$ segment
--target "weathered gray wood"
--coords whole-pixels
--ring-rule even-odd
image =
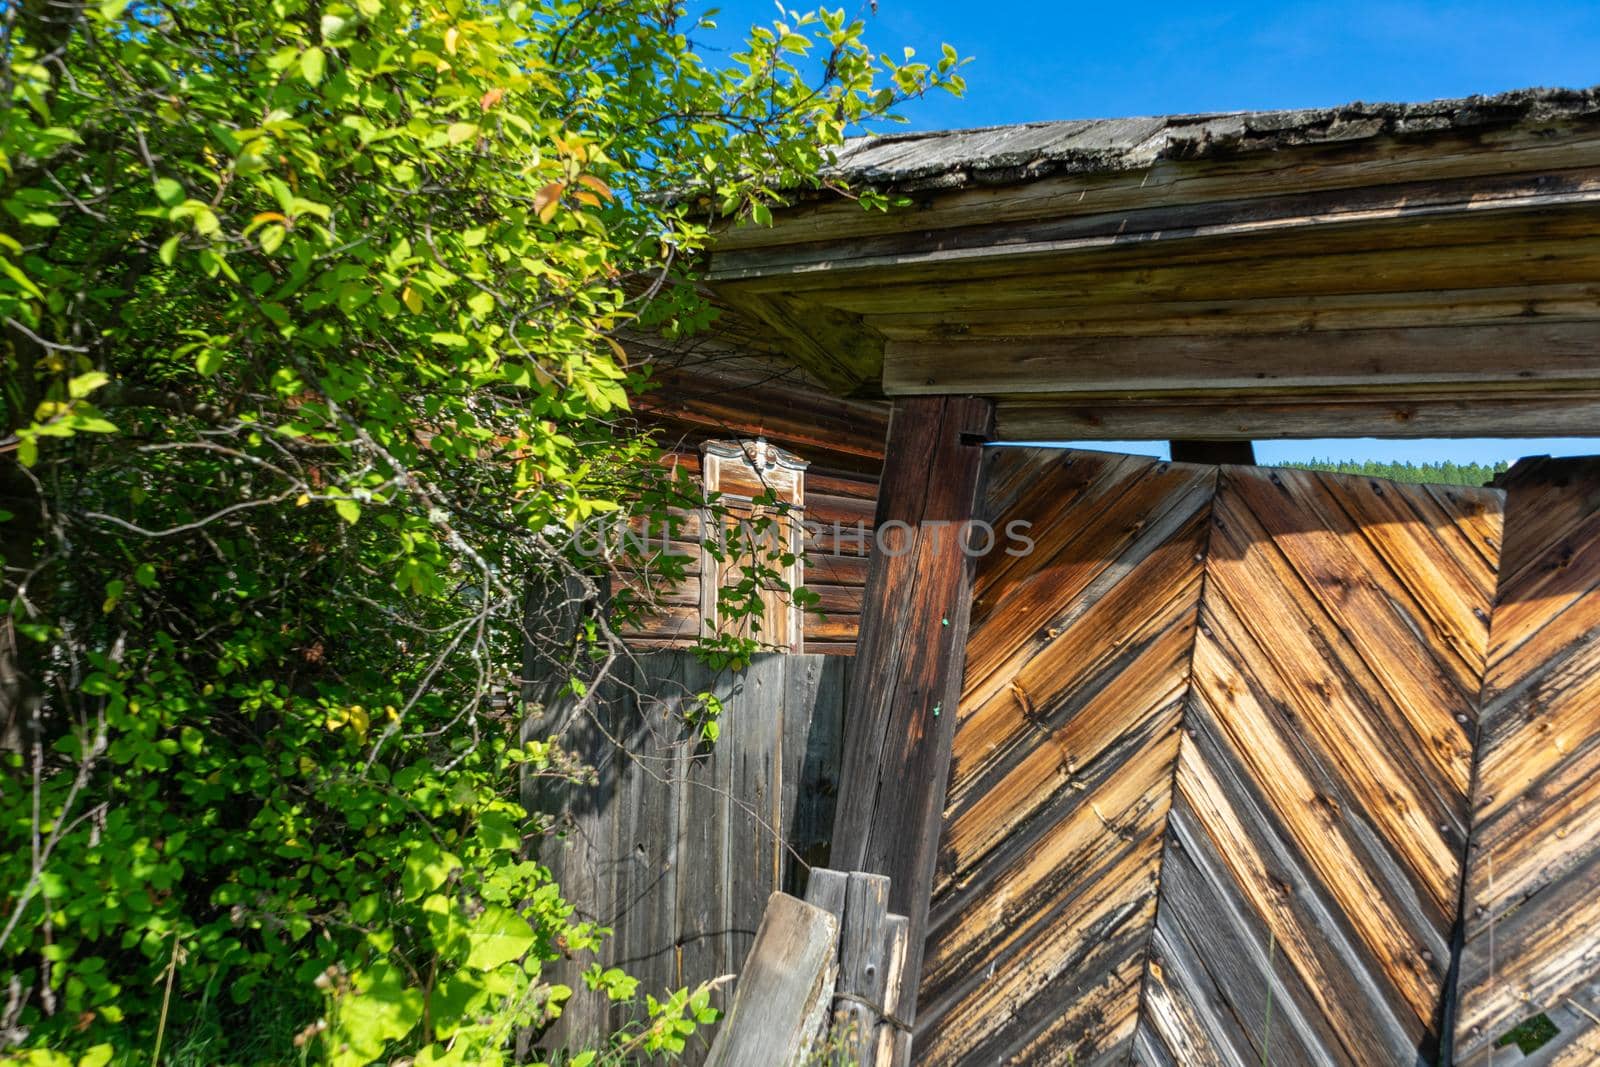
[[[815,1029],[832,997],[839,933],[838,920],[826,910],[779,892],[772,895],[750,953],[741,970],[741,978],[729,1014],[719,1029],[706,1062],[709,1067],[787,1067],[805,1064]]]
[[[806,901],[824,909],[842,920],[845,913],[848,888],[848,875],[840,871],[824,868],[813,868],[810,873],[805,894]]]
[[[734,969],[748,952],[771,891],[782,886],[786,854],[783,846],[784,720],[790,711],[785,705],[785,679],[789,656],[769,654],[755,657],[746,670],[740,673],[725,701],[741,716],[739,722],[726,721],[727,731],[717,744],[716,758],[727,763],[730,794],[728,858],[730,915],[728,959]],[[795,709],[797,717],[806,717],[803,711]]]
[[[840,938],[840,969],[836,988],[830,1051],[861,1067],[872,1067],[875,1061],[877,1034],[886,983],[886,961],[889,878],[855,871],[848,875],[845,912]]]
[[[718,234],[716,268],[735,262],[732,253],[748,249],[771,257],[779,247],[813,243],[813,259],[876,238],[899,239],[911,234],[947,236],[954,230],[1072,216],[1123,215],[1164,205],[1235,201],[1265,196],[1358,188],[1380,173],[1383,183],[1404,188],[1404,183],[1486,175],[1535,174],[1591,165],[1600,146],[1600,136],[1584,126],[1568,126],[1558,133],[1535,129],[1489,137],[1475,136],[1472,131],[1401,140],[1378,137],[1357,145],[1344,138],[1333,144],[1295,146],[1292,151],[1261,151],[1231,158],[1171,158],[1108,173],[1108,157],[1097,154],[1059,174],[998,183],[985,182],[952,191],[930,190],[919,194],[915,212],[863,212],[855,201],[842,198],[803,203],[783,213],[774,227],[739,226]],[[1163,145],[1159,139],[1145,138],[1145,150],[1182,150],[1185,141]],[[895,148],[894,141],[879,140],[880,147]]]
[[[1571,322],[1440,326],[1238,335],[1217,334],[1144,336],[1076,335],[984,341],[958,337],[944,342],[892,342],[886,350],[883,387],[889,396],[973,392],[988,395],[1110,393],[1122,394],[1228,390],[1393,389],[1401,387],[1552,381],[1593,382],[1600,374],[1600,318]]]
[[[707,691],[731,706],[738,681],[725,675],[717,676],[700,663],[687,658],[680,668],[681,693],[672,694],[674,787],[678,794],[678,845],[675,858],[677,910],[675,931],[654,931],[651,936],[671,945],[674,932],[676,949],[674,988],[697,983],[733,971],[742,952],[735,956],[730,938],[734,881],[732,874],[730,790],[733,766],[732,751],[703,744],[688,717],[700,694]],[[713,1003],[721,1007],[722,989],[713,992]]]
[[[656,665],[649,658],[635,682],[638,707],[629,731],[621,735],[625,749],[618,785],[618,910],[613,961],[640,980],[643,991],[658,995],[679,985],[678,951],[680,936],[677,887],[680,870],[679,810],[684,796],[678,780],[683,770],[678,750],[685,673],[696,667],[688,657],[669,656]],[[617,1022],[627,1018],[627,1010],[619,1005]]]
[[[847,656],[762,654],[745,671],[711,673],[685,652],[660,652],[618,664],[616,679],[597,690],[593,707],[571,718],[566,742],[599,772],[594,782],[563,788],[558,826],[540,850],[579,917],[615,930],[597,954],[603,966],[622,966],[641,980],[641,992],[656,995],[739,971],[772,891],[804,875],[788,837],[799,823],[800,780],[834,783],[838,780],[839,710]],[[590,1047],[624,1020],[636,1019],[638,1007],[617,1005],[585,988],[580,975],[597,957],[576,952],[552,966],[574,993],[561,1020],[538,1037],[544,1051]],[[713,691],[723,703],[720,739],[711,747],[698,742],[697,728],[683,717],[690,701],[701,691]],[[688,1067],[701,1063],[707,1048],[692,1044],[682,1059]],[[724,1001],[735,988],[724,984],[714,996]],[[814,731],[812,708],[824,709]]]
[[[612,872],[606,861],[611,849],[612,825],[606,799],[615,783],[614,751],[607,738],[615,701],[624,695],[613,679],[597,680],[577,646],[583,616],[595,606],[581,580],[570,575],[559,581],[548,579],[531,581],[525,601],[522,698],[525,710],[519,733],[521,742],[555,740],[595,774],[591,781],[575,781],[535,774],[524,764],[519,784],[521,801],[526,809],[548,820],[547,829],[532,851],[548,867],[580,920],[608,924],[614,895]],[[549,978],[576,991],[544,1039],[553,1046],[579,1045],[604,1026],[609,1002],[587,991],[580,978],[587,961],[566,956],[549,964]],[[570,693],[569,681],[575,676],[596,689],[598,699],[585,705]],[[528,1035],[521,1035],[518,1045],[527,1044]]]
[[[844,704],[852,658],[832,656],[788,660],[785,730],[786,764],[790,774],[785,786],[784,810],[788,816],[787,892],[802,893],[808,871],[828,863],[841,766]]]
[[[905,916],[890,915],[886,918],[883,957],[883,1013],[877,1028],[874,1052],[876,1067],[905,1067],[909,1062],[911,1032],[898,1017],[899,1006],[907,997],[907,989],[916,977],[908,975],[905,969],[910,921]]]

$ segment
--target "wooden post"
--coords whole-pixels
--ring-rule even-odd
[[[974,518],[980,489],[983,445],[993,430],[993,404],[982,398],[943,396],[896,399],[891,419],[864,602],[858,651],[845,711],[845,750],[829,866],[890,877],[889,910],[908,917],[905,996],[899,1004],[900,1019],[912,1020],[937,852],[962,673],[974,558],[967,553],[965,524]]]

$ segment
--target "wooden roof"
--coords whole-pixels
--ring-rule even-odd
[[[1054,174],[1110,173],[1148,168],[1160,161],[1231,157],[1308,145],[1351,142],[1385,137],[1425,138],[1446,132],[1600,119],[1600,89],[1525,89],[1502,94],[1407,104],[1356,102],[1339,107],[1025,123],[960,130],[910,133],[852,139],[839,152],[833,173],[850,184],[879,186],[908,191],[1026,182]]]
[[[1600,91],[1540,90],[1423,104],[1035,124],[852,141],[839,156],[837,176],[910,196],[910,207],[874,213],[837,194],[811,194],[779,214],[772,228],[744,226],[721,234],[709,278],[721,299],[764,326],[795,363],[839,393],[866,397],[968,392],[997,398],[1002,438],[1540,435],[1600,431]]]

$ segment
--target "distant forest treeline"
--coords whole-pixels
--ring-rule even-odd
[[[1286,467],[1380,478],[1399,482],[1479,486],[1484,485],[1508,468],[1508,464],[1459,464],[1449,461],[1419,464],[1369,461],[1361,462],[1314,459],[1310,461],[1281,464]]]

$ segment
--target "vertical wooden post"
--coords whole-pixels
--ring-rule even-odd
[[[892,879],[888,910],[908,916],[907,989],[914,991],[920,967],[963,668],[973,564],[964,539],[979,500],[983,445],[993,431],[993,404],[982,398],[945,396],[897,399],[892,413],[865,594],[858,650],[845,710],[845,748],[830,867],[885,875]],[[915,1009],[914,995],[899,1004],[900,1017],[910,1021]]]

